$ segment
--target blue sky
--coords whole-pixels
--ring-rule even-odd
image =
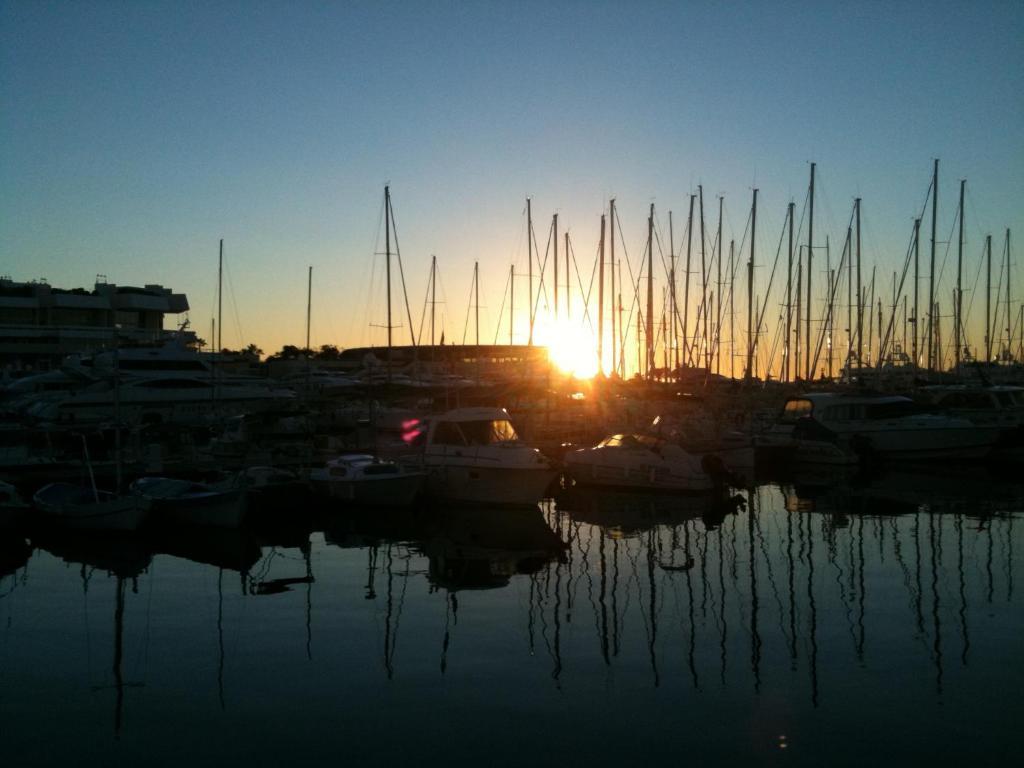
[[[313,342],[350,345],[370,340],[369,322],[382,323],[383,294],[370,293],[384,182],[391,183],[411,301],[418,319],[431,254],[439,255],[450,334],[460,338],[474,259],[480,258],[487,336],[492,334],[510,259],[525,267],[523,199],[531,195],[541,248],[552,212],[570,229],[581,270],[589,276],[601,210],[615,195],[633,259],[642,251],[647,206],[654,201],[662,226],[673,208],[679,241],[689,193],[703,182],[711,228],[717,194],[726,195],[726,236],[741,240],[754,185],[760,189],[758,249],[771,258],[789,199],[803,206],[809,161],[817,161],[820,181],[815,238],[842,238],[853,196],[863,197],[867,254],[888,275],[901,264],[913,216],[920,211],[935,156],[941,159],[939,230],[944,240],[953,224],[958,178],[968,178],[967,250],[976,265],[984,233],[1024,229],[1024,4],[1012,3],[316,3],[1,2],[0,24],[0,273],[62,285],[89,285],[98,272],[119,283],[162,282],[190,295],[193,325],[207,336],[215,286],[217,239],[224,237],[231,287],[224,344],[255,342],[268,350],[303,340],[307,265],[315,266]]]

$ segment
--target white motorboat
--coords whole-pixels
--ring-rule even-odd
[[[422,461],[428,473],[428,489],[432,497],[449,502],[512,506],[533,506],[541,500],[557,474],[550,462],[540,451],[520,441],[505,409],[489,407],[459,408],[430,419]]]
[[[237,528],[243,520],[245,508],[245,485],[236,477],[222,483],[210,484],[170,478],[146,477],[135,481],[129,486],[132,493],[147,500],[151,505],[152,520],[156,523],[225,528]]]
[[[78,530],[106,530],[133,531],[138,529],[147,519],[150,504],[148,499],[133,494],[121,495],[69,483],[59,482],[46,485],[34,493],[33,502],[45,521],[59,527]]]
[[[871,455],[887,459],[966,459],[983,457],[992,451],[1001,431],[996,427],[976,424],[966,419],[927,411],[906,397],[811,393],[787,400],[780,420],[766,437],[781,447],[786,447],[804,460],[840,463],[854,455]]]
[[[617,434],[607,438],[591,448],[580,449],[565,455],[566,472],[578,485],[657,491],[702,492],[714,489],[714,481],[703,469],[699,460],[679,446],[651,436],[632,434]]]
[[[359,506],[382,506],[399,507],[411,505],[422,488],[425,475],[419,471],[410,471],[391,461],[382,460],[368,454],[345,454],[327,462],[326,466],[311,471],[310,480],[315,490],[334,499],[341,499]]]

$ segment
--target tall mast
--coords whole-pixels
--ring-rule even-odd
[[[1012,340],[1012,335],[1013,331],[1010,322],[1010,229],[1007,227],[1007,353],[1010,354],[1011,350],[1010,344]],[[219,322],[216,328],[220,328]]]
[[[790,381],[790,371],[792,363],[792,300],[793,256],[794,212],[795,204],[791,201],[788,205],[788,260],[786,298],[786,315],[784,345],[784,364],[783,381]]]
[[[554,312],[556,321],[558,317],[558,281],[559,267],[558,244],[558,214],[553,214],[552,225],[552,236],[554,251]]]
[[[703,317],[703,323],[698,317],[698,326],[701,330],[702,342],[704,349],[706,367],[710,367],[707,361],[708,347],[708,336],[707,321],[708,317],[707,294],[707,286],[708,278],[706,260],[704,211],[703,206],[703,194],[702,185],[698,185],[700,231],[701,243],[702,289],[701,306],[701,313]]]
[[[602,213],[600,221],[599,260],[598,309],[597,317],[598,321],[598,338],[597,342],[598,370],[600,375],[604,375],[603,356],[604,330],[604,296],[605,274],[605,215]]]
[[[735,241],[731,239],[730,244],[729,276],[730,280],[729,301],[729,329],[730,345],[729,374],[730,378],[734,378],[735,345],[734,326],[734,295],[735,271],[734,267],[735,261]]]
[[[611,292],[611,369],[614,375],[617,371],[617,357],[616,353],[617,345],[616,300],[618,294],[616,292],[615,233],[615,201],[613,197],[609,204],[609,242],[610,248]]]
[[[216,351],[219,352],[223,350],[222,341],[222,288],[223,266],[223,239],[220,239],[219,248],[218,285],[218,312],[216,329],[217,335],[217,347]]]
[[[716,366],[716,374],[721,374],[721,317],[723,289],[722,276],[722,231],[724,196],[719,195],[719,210],[717,238],[717,245],[715,252],[717,263],[717,299],[714,332],[712,336],[713,342],[713,352],[717,353]]]
[[[964,195],[966,180],[962,179],[960,185],[959,208],[959,232],[957,266],[957,279],[954,328],[955,348],[954,362],[955,370],[959,374],[961,358],[962,341],[964,337],[963,330],[962,307],[962,260],[964,240]]]
[[[846,337],[847,341],[846,358],[846,363],[849,368],[850,366],[854,349],[853,344],[853,334],[854,330],[853,323],[853,251],[852,230],[848,225],[845,249],[847,260],[847,316]]]
[[[391,284],[391,272],[390,231],[390,197],[389,186],[385,185],[385,209],[386,255],[386,281],[387,303],[387,342],[388,350],[389,370],[390,372],[390,365],[392,342],[392,307]]]
[[[814,214],[814,192],[816,163],[812,162],[810,171],[809,206],[808,254],[806,277],[807,286],[806,327],[805,339],[806,353],[806,369],[805,374],[808,381],[813,380],[813,376],[811,356],[811,338],[811,317],[813,310],[812,287],[813,261],[813,236]]]
[[[669,286],[671,307],[670,308],[671,326],[672,368],[673,374],[677,373],[679,366],[677,314],[676,279],[674,244],[673,213],[670,209],[669,214],[670,264]]]
[[[991,236],[990,234],[986,236],[986,290],[985,313],[985,347],[986,363],[990,363],[992,359],[992,354],[991,333],[992,327],[991,304]]]
[[[932,187],[932,217],[930,255],[929,296],[928,347],[928,369],[930,373],[935,367],[934,344],[934,311],[935,303],[934,296],[936,243],[937,227],[937,202],[938,168],[939,162],[936,157],[934,164]]]
[[[514,263],[510,267],[510,291],[509,314],[509,344],[511,347],[514,343],[514,281],[515,277],[514,268]]]
[[[748,262],[747,299],[748,308],[747,327],[748,346],[745,379],[747,383],[751,381],[754,350],[753,297],[753,284],[755,249],[757,194],[758,190],[754,187],[751,214],[751,227],[750,258]]]
[[[474,267],[474,282],[475,304],[475,343],[478,348],[480,344],[479,329],[479,262],[475,260]],[[479,358],[479,351],[477,355]]]
[[[693,219],[693,211],[695,199],[695,195],[690,194],[687,234],[686,269],[684,285],[684,307],[682,325],[684,350],[687,352],[686,359],[687,364],[692,364],[689,353],[690,346],[689,344],[688,325],[689,307],[691,262]]]
[[[919,320],[920,316],[919,311],[919,281],[920,229],[921,219],[917,217],[914,221],[914,289],[913,329],[912,350],[915,368],[919,367]]]
[[[432,255],[431,274],[431,347],[435,346],[435,326],[436,304],[436,255]]]
[[[653,378],[653,370],[655,363],[654,354],[653,320],[653,230],[654,206],[652,202],[650,209],[648,223],[648,230],[647,299],[647,312],[645,328],[647,353],[646,366],[646,374],[649,381]]]
[[[532,216],[532,203],[529,197],[527,199],[527,219],[528,229],[527,233],[528,245],[528,312],[529,326],[528,345],[533,346],[534,315],[533,306],[533,268],[532,249],[533,239]]]
[[[801,336],[802,302],[802,283],[803,269],[802,248],[797,255],[797,275],[796,298],[796,314],[794,348],[794,372],[796,380],[800,378]]]
[[[856,269],[857,313],[857,324],[856,328],[857,338],[857,363],[860,368],[863,364],[863,316],[862,283],[861,240],[861,198],[855,198],[856,211],[855,215],[856,237],[856,259],[857,265]],[[915,288],[915,313],[916,311],[916,286]]]
[[[311,311],[311,299],[312,277],[313,267],[309,265],[308,272],[307,305],[306,341],[305,346],[307,353],[307,358],[310,348]]]

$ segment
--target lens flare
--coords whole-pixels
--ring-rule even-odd
[[[591,378],[597,374],[598,368],[595,337],[592,332],[573,323],[559,322],[547,328],[542,328],[539,337],[540,342],[548,347],[551,362],[560,370],[565,373],[581,379]]]

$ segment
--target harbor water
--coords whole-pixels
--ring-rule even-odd
[[[1024,599],[1015,561],[1024,550],[1024,488],[980,476],[918,473],[852,483],[803,477],[740,489],[716,501],[604,493],[547,500],[533,510],[442,510],[362,514],[285,505],[270,523],[250,522],[240,529],[111,536],[0,533],[0,726],[4,765],[273,765],[315,762],[368,765],[724,764],[815,765],[1006,763],[1021,749],[1019,692],[1024,686]]]

